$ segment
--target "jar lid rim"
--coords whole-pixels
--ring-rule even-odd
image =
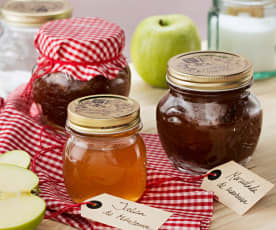
[[[168,63],[168,69],[167,80],[175,85],[196,90],[215,91],[227,90],[242,87],[249,84],[253,78],[253,68],[251,62],[245,58],[237,54],[219,51],[196,51],[194,52],[182,53],[171,58]]]
[[[67,110],[68,115],[67,122],[67,126],[73,130],[80,133],[87,134],[108,134],[125,132],[141,126],[140,113],[140,107],[138,103],[134,100],[123,96],[109,94],[101,94],[97,95],[88,96],[76,99],[69,103]]]

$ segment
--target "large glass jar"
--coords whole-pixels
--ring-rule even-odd
[[[110,22],[97,18],[75,18],[66,20],[60,20],[48,23],[41,27],[35,39],[35,45],[40,54],[31,80],[28,85],[32,88],[31,93],[32,99],[37,106],[41,108],[45,122],[64,127],[66,120],[66,108],[70,101],[80,97],[97,94],[115,94],[125,96],[129,95],[131,80],[130,70],[125,58],[122,53],[125,42],[125,38],[124,31],[118,26]]]
[[[276,2],[273,0],[213,0],[213,6],[209,12],[208,29],[208,47],[212,50],[218,50],[238,53],[248,58],[253,63],[254,69],[254,78],[257,79],[276,76]]]
[[[143,140],[139,134],[142,125],[141,124],[139,112],[139,106],[135,101],[125,97],[113,95],[96,95],[77,99],[70,103],[68,107],[68,118],[66,127],[70,136],[65,146],[63,156],[63,174],[66,188],[73,201],[77,202],[81,202],[99,194],[107,193],[134,201],[138,200],[142,195],[146,186],[146,151]]]
[[[72,13],[72,8],[70,3],[66,0],[51,0],[53,1],[45,0],[37,0],[39,1],[31,0],[26,1],[18,0],[6,0],[1,7],[0,42],[0,80],[1,88],[6,90],[6,94],[22,83],[26,83],[30,77],[32,67],[38,56],[34,46],[34,39],[39,27],[43,24],[51,20],[71,17]]]
[[[203,172],[218,165],[232,160],[242,163],[246,163],[251,157],[256,147],[260,135],[262,124],[262,112],[259,101],[250,90],[253,72],[251,64],[244,57],[229,53],[210,51],[181,54],[174,57],[168,62],[168,69],[167,82],[170,90],[167,95],[162,98],[157,107],[157,127],[161,142],[169,158],[175,165],[178,169],[193,172]]]

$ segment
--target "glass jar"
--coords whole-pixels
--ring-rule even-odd
[[[72,16],[72,8],[70,3],[66,0],[59,0],[47,1],[41,0],[37,1],[31,0],[6,0],[1,8],[1,18],[0,49],[0,78],[1,88],[5,88],[6,94],[17,87],[18,85],[25,83],[29,80],[32,67],[38,56],[34,46],[34,39],[39,27],[44,23],[54,19],[67,18]]]
[[[146,149],[142,138],[138,133],[142,126],[139,113],[139,104],[133,100],[126,97],[113,95],[95,95],[77,99],[71,102],[68,106],[68,118],[66,128],[70,136],[65,146],[63,156],[63,174],[67,192],[74,202],[81,202],[99,194],[106,193],[134,201],[138,200],[142,195],[146,186]]]
[[[276,2],[273,0],[213,0],[213,8],[209,11],[208,24],[208,48],[212,50],[218,50],[238,53],[248,58],[253,64],[255,73],[253,78],[257,79],[276,76]]]
[[[262,122],[262,112],[259,101],[250,90],[252,82],[253,75],[252,65],[244,58],[238,55],[222,52],[210,51],[203,52],[197,52],[181,54],[170,59],[168,66],[167,82],[170,90],[167,95],[162,98],[157,107],[157,127],[161,142],[169,158],[179,170],[194,172],[204,172],[220,164],[233,160],[240,163],[247,163],[251,157],[256,147],[261,132]]]
[[[100,94],[116,94],[124,96],[128,96],[130,89],[130,78],[131,76],[129,67],[127,66],[121,70],[116,78],[112,79],[108,79],[103,76],[97,76],[88,81],[82,81],[74,78],[61,72],[49,74],[35,80],[33,87],[32,96],[35,103],[41,107],[43,116],[44,123],[52,124],[52,126],[58,125],[64,127],[67,115],[66,109],[68,104],[73,100],[77,98],[89,95]]]
[[[35,45],[40,54],[30,82],[32,100],[41,110],[45,122],[54,126],[56,125],[64,127],[66,120],[66,110],[69,102],[77,98],[90,95],[101,94],[115,94],[125,96],[129,95],[131,80],[131,74],[126,60],[122,53],[125,42],[125,38],[124,31],[118,26],[110,22],[97,18],[72,18],[74,19],[60,20],[48,23],[41,27],[35,39]],[[78,36],[74,31],[79,31]]]

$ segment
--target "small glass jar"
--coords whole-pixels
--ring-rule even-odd
[[[208,48],[212,50],[219,50],[237,53],[246,57],[253,63],[254,69],[254,78],[259,79],[269,77],[276,76],[276,2],[273,0],[213,0],[213,6],[209,12],[208,21]]]
[[[32,88],[31,93],[32,100],[41,110],[45,122],[53,126],[65,127],[67,113],[66,110],[69,102],[77,98],[90,95],[101,94],[115,94],[125,96],[129,96],[131,81],[131,74],[130,69],[126,60],[122,53],[125,43],[125,38],[124,31],[117,25],[99,18],[91,17],[86,18],[75,18],[64,20],[60,20],[48,23],[42,26],[36,36],[35,45],[40,54],[30,82]],[[78,31],[77,36],[75,31]]]
[[[252,82],[253,75],[252,65],[244,58],[238,55],[223,52],[209,51],[204,51],[182,54],[169,59],[167,81],[170,90],[167,95],[162,98],[157,107],[157,127],[161,142],[169,158],[180,170],[192,172],[204,172],[218,165],[232,160],[242,163],[246,163],[251,157],[256,147],[261,132],[262,122],[262,112],[259,101],[250,90]]]
[[[7,0],[1,7],[1,18],[0,49],[0,81],[1,87],[5,89],[8,93],[19,85],[25,83],[29,80],[33,64],[36,60],[38,56],[34,46],[34,39],[39,27],[43,24],[51,20],[71,17],[72,13],[72,5],[66,0],[41,0],[37,1],[33,0]]]
[[[65,146],[63,156],[63,174],[67,192],[74,202],[81,202],[99,194],[106,193],[134,201],[138,200],[142,195],[146,186],[146,149],[142,138],[138,133],[142,127],[139,112],[139,104],[132,100],[126,97],[114,95],[95,95],[77,99],[71,102],[68,106],[68,118],[66,128],[70,136]]]

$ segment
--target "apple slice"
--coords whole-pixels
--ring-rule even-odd
[[[0,156],[0,164],[3,163],[15,165],[25,168],[29,168],[31,160],[31,159],[30,155],[26,152],[22,150],[14,150],[5,153],[1,155]]]
[[[38,187],[39,180],[37,176],[31,171],[14,165],[8,164],[0,164],[0,230],[35,230],[36,226],[41,222],[44,216],[46,206],[44,200],[36,196],[31,193],[32,189]]]

